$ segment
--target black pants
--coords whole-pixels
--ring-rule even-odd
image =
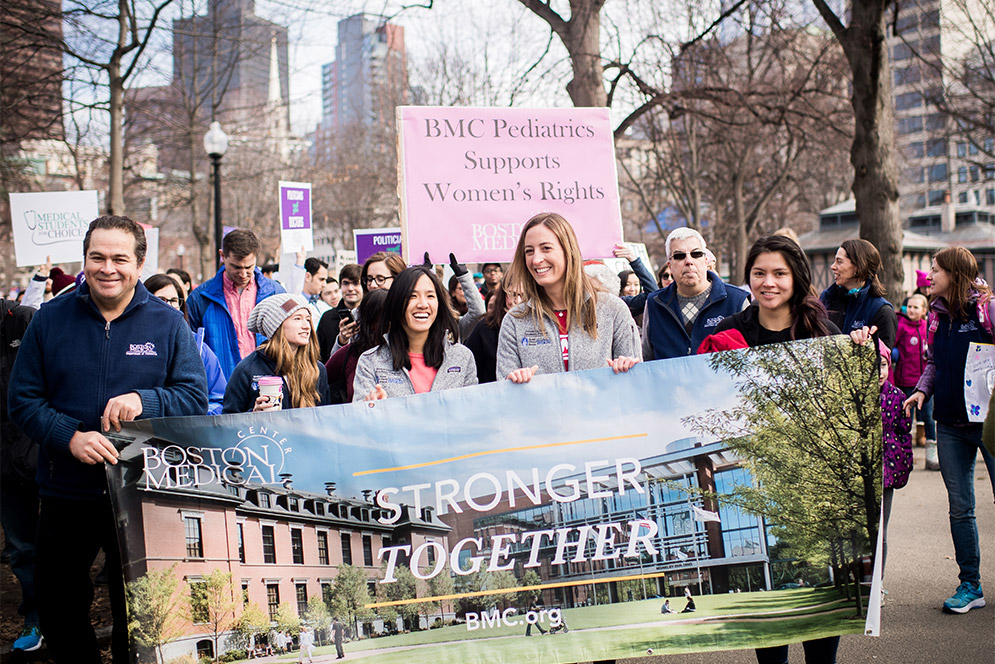
[[[806,664],[835,664],[840,637],[835,636],[815,640],[803,641],[803,646]],[[756,655],[758,664],[788,664],[788,645],[769,648],[756,648]]]
[[[113,514],[108,497],[96,502],[42,497],[38,532],[36,586],[41,628],[52,657],[60,664],[100,664],[101,657],[89,614],[94,594],[90,569],[100,549],[105,551],[113,623],[112,652],[114,664],[128,664],[129,654],[123,577]]]

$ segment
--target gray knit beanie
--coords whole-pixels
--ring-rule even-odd
[[[282,293],[273,295],[264,299],[253,308],[249,316],[247,324],[249,331],[264,335],[267,339],[272,337],[281,326],[285,320],[293,315],[300,309],[308,309],[308,301],[301,295]]]

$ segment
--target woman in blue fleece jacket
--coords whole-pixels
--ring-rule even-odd
[[[308,304],[303,296],[283,293],[271,296],[258,303],[249,315],[248,330],[266,336],[266,341],[236,366],[228,382],[224,398],[223,413],[231,413],[320,406],[331,403],[326,370],[319,360],[319,346],[315,335]],[[276,401],[259,394],[259,379],[264,376],[279,376],[283,379],[282,401]]]

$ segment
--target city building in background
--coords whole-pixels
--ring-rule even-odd
[[[958,64],[966,62],[979,47],[970,28],[972,6],[977,5],[977,15],[983,16],[979,0],[918,0],[903,7],[895,22],[889,24],[889,48],[895,116],[895,138],[899,162],[901,215],[908,228],[920,233],[955,233],[946,238],[946,242],[961,244],[955,231],[977,223],[991,224],[995,212],[995,137],[964,129],[943,111],[946,96],[956,91]],[[989,79],[989,95],[995,98],[995,87]],[[986,235],[990,244],[995,240],[994,230]],[[985,91],[976,90],[979,99],[984,98]],[[982,239],[972,236],[968,242]],[[995,33],[987,38],[995,41]]]

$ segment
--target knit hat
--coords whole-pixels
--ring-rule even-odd
[[[878,350],[879,354],[890,367],[892,360],[892,351],[888,347],[882,340],[878,339],[877,343],[878,345]]]
[[[53,295],[58,295],[73,289],[76,284],[75,277],[64,273],[62,269],[58,267],[52,267],[48,276],[52,279],[52,291]]]
[[[930,285],[929,273],[925,271],[919,270],[915,270],[916,274],[916,284],[917,288],[928,288]]]
[[[249,316],[247,324],[249,331],[261,334],[270,339],[282,325],[285,320],[293,315],[299,310],[308,308],[308,303],[304,296],[283,293],[273,295],[264,299],[253,308]]]

